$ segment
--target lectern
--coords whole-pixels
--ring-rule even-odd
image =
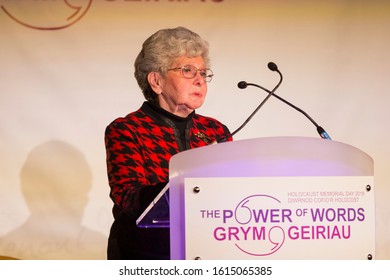
[[[168,187],[158,196],[147,212],[152,218],[146,223],[149,225],[170,227],[171,244],[171,259],[178,259],[371,259],[375,258],[375,233],[374,170],[372,158],[362,151],[348,144],[316,138],[298,137],[271,137],[236,141],[212,145],[183,152],[171,157],[170,169],[169,198],[167,195]],[[169,217],[161,217],[161,206],[165,203],[165,208],[169,206]],[[160,217],[155,218],[155,206],[159,206]]]

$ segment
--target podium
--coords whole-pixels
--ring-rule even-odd
[[[165,198],[168,187],[158,196],[163,199],[164,208],[169,206],[169,222],[160,226],[170,227],[171,259],[355,259],[375,259],[374,163],[371,157],[359,149],[343,143],[316,138],[298,137],[270,137],[235,141],[217,144],[185,151],[173,156],[170,162],[169,199]],[[146,212],[152,215],[156,205],[161,208],[161,203],[156,200]]]

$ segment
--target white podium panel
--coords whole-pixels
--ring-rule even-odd
[[[288,193],[332,191],[338,190],[346,194],[350,192],[358,193],[364,191],[365,186],[369,184],[373,187],[374,166],[372,158],[362,151],[348,144],[316,138],[300,137],[269,137],[228,142],[185,151],[173,156],[170,161],[169,218],[171,249],[171,259],[181,259],[198,257],[220,259],[226,258],[228,254],[225,250],[231,250],[228,242],[218,242],[226,245],[212,253],[194,252],[186,251],[204,240],[196,234],[190,235],[191,229],[185,228],[197,219],[201,209],[189,210],[186,201],[193,185],[185,186],[185,180],[191,178],[219,180],[212,183],[210,190],[205,190],[209,183],[205,184],[196,197],[201,198],[201,193],[211,192],[208,196],[216,203],[227,203],[215,205],[204,204],[205,210],[231,210],[246,198],[256,194],[264,195],[255,198],[264,200],[266,195],[276,198],[263,201],[269,203],[280,203],[276,200],[283,201],[283,207],[295,211],[299,208],[316,209],[321,207],[325,209],[337,209],[334,211],[345,211],[352,215],[346,204],[338,205],[337,201],[321,204],[317,201],[310,204],[290,203],[294,197],[285,197]],[[232,258],[245,258],[251,255],[260,258],[275,258],[282,252],[281,258],[290,259],[347,258],[352,255],[345,253],[325,255],[321,245],[317,250],[311,250],[310,246],[319,246],[312,239],[304,243],[298,240],[306,238],[306,230],[311,230],[312,222],[307,229],[305,224],[299,225],[299,222],[309,222],[303,218],[299,219],[295,217],[291,225],[297,226],[301,231],[300,239],[294,240],[292,236],[293,227],[288,233],[287,223],[282,227],[276,223],[274,230],[265,237],[265,233],[255,231],[247,234],[257,234],[261,238],[271,238],[270,242],[279,250],[272,254],[264,249],[252,251],[246,247],[242,247],[240,251],[247,251],[249,254],[237,256],[228,255]],[[366,241],[368,247],[354,254],[354,258],[363,259],[370,254],[374,257],[371,237],[375,232],[375,224],[371,222],[372,217],[371,206],[365,204],[367,215],[362,223],[354,223],[354,227],[366,224],[366,230],[371,231],[370,240]],[[358,201],[373,199],[374,190],[364,194]],[[284,243],[281,247],[279,238],[273,236],[284,233]],[[262,178],[270,181],[253,183],[251,178]],[[355,182],[350,190],[349,177],[360,177],[362,181],[355,178],[351,179]],[[234,194],[224,198],[227,189],[234,189]],[[252,210],[258,215],[261,208],[257,205]],[[351,204],[353,210],[361,204]],[[360,229],[351,231],[354,237]],[[311,252],[304,254],[296,249],[301,246],[300,251]],[[301,244],[300,246],[290,248],[294,244]],[[333,178],[341,179],[334,183]],[[290,232],[292,238],[286,239]],[[332,241],[342,243],[346,240]],[[329,215],[334,210],[327,210]],[[234,239],[234,231],[230,236]],[[264,251],[269,253],[262,256]],[[266,207],[276,206],[271,204]],[[344,213],[336,213],[340,216]],[[191,214],[196,216],[185,216]]]
[[[355,176],[357,177],[267,177],[245,178],[185,178],[184,204],[185,208],[185,259],[344,259],[351,260],[368,259],[375,258],[375,213],[373,177]]]

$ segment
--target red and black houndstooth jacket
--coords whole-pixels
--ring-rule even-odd
[[[105,130],[105,141],[107,157],[107,169],[110,188],[110,196],[114,203],[113,212],[115,220],[124,214],[135,221],[142,212],[168,181],[169,175],[169,161],[171,157],[181,151],[208,145],[221,139],[232,140],[228,128],[217,120],[194,113],[186,125],[184,141],[175,125],[173,121],[156,111],[151,104],[145,102],[140,109],[122,118],[115,119]]]

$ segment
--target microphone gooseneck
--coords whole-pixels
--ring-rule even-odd
[[[267,99],[271,96],[273,96],[280,100],[301,113],[306,117],[312,122],[316,128],[319,135],[324,139],[331,140],[331,138],[328,133],[311,118],[306,112],[289,102],[273,92],[278,88],[280,84],[283,79],[283,77],[276,64],[272,62],[268,62],[268,68],[272,71],[276,71],[280,76],[280,81],[275,88],[271,91],[267,89],[256,84],[250,83],[248,83],[244,81],[239,82],[238,86],[240,89],[244,89],[248,86],[254,86],[259,88],[263,90],[268,93]]]
[[[242,129],[252,118],[264,104],[273,94],[283,81],[283,77],[281,73],[278,71],[279,76],[280,74],[280,79],[278,83],[274,88],[272,91],[270,91],[258,85],[254,84],[248,83],[244,81],[239,82],[237,85],[240,89],[244,89],[249,85],[255,86],[260,88],[264,90],[269,93],[265,99],[263,99],[263,100],[253,112],[240,127],[235,130],[230,136],[232,136],[234,135]],[[277,66],[272,62],[268,63],[268,65],[271,70],[270,65],[271,64],[273,64],[276,68],[272,67],[274,69],[276,69],[271,71],[275,71],[277,70]]]

